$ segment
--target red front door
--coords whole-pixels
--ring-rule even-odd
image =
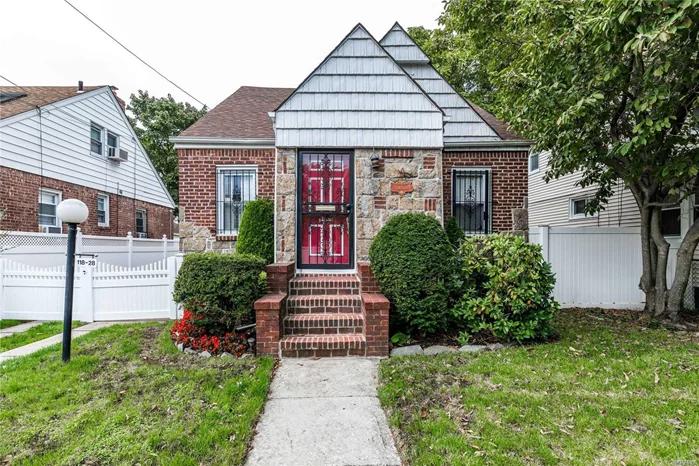
[[[301,183],[299,191],[299,208],[301,220],[299,224],[299,268],[335,269],[352,267],[352,202],[353,194],[352,163],[352,154],[348,152],[314,152],[300,152],[300,161]]]

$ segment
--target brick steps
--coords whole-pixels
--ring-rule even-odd
[[[361,313],[361,296],[357,295],[333,295],[321,294],[323,295],[295,296],[290,296],[287,301],[287,309],[289,314],[308,314],[329,313],[333,314],[342,313]]]
[[[312,296],[325,295],[359,295],[360,291],[360,280],[354,275],[333,275],[311,276],[301,275],[296,277],[289,282],[289,294],[293,296],[314,295]]]
[[[353,335],[334,335],[312,336],[286,336],[279,341],[280,349],[282,357],[324,357],[347,356],[365,356],[367,347],[365,336],[352,334]]]
[[[288,315],[284,320],[284,333],[287,335],[308,335],[351,334],[362,334],[364,326],[364,319],[361,313],[326,313],[322,314],[296,314]]]
[[[255,302],[257,322],[257,354],[288,357],[387,356],[389,347],[388,338],[388,316],[390,304],[380,292],[368,264],[359,262],[356,274],[311,273],[295,275],[294,263],[281,263],[269,265],[267,269],[268,294]]]

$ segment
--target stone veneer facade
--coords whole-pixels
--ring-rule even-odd
[[[437,218],[441,223],[443,216],[442,191],[441,150],[383,149],[355,149],[354,153],[355,173],[355,262],[368,260],[368,253],[372,240],[392,215],[409,212],[424,212]],[[297,149],[277,149],[276,180],[277,185],[275,202],[276,214],[276,262],[294,262],[296,247],[296,225]],[[379,155],[380,160],[378,169],[372,169],[370,157],[375,152]],[[396,192],[400,184],[411,189],[407,192]]]

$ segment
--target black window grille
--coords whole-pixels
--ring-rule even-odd
[[[490,195],[490,171],[485,169],[455,169],[452,173],[452,214],[466,234],[490,234],[490,214],[491,210]]]
[[[232,168],[228,169],[219,169],[217,173],[217,235],[230,235],[237,234],[239,227],[242,213],[246,204],[255,199],[257,187],[257,171],[253,168]]]

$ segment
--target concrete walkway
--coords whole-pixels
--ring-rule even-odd
[[[62,342],[62,332],[60,334],[41,340],[4,352],[0,353],[0,363],[18,357],[24,356],[30,354],[47,347]],[[117,324],[132,323],[134,322],[113,322],[94,322],[72,329],[71,336],[71,341],[90,332],[98,329],[111,326]]]
[[[16,333],[21,333],[26,331],[45,322],[46,321],[33,321],[20,324],[2,329],[0,329],[0,339],[12,335]]]
[[[270,394],[260,421],[246,464],[250,466],[273,465],[287,466],[360,465],[365,466],[374,465],[397,466],[401,464],[384,414],[377,399],[377,380],[378,360],[365,358],[332,358],[319,360],[299,359],[284,359],[273,381]]]

